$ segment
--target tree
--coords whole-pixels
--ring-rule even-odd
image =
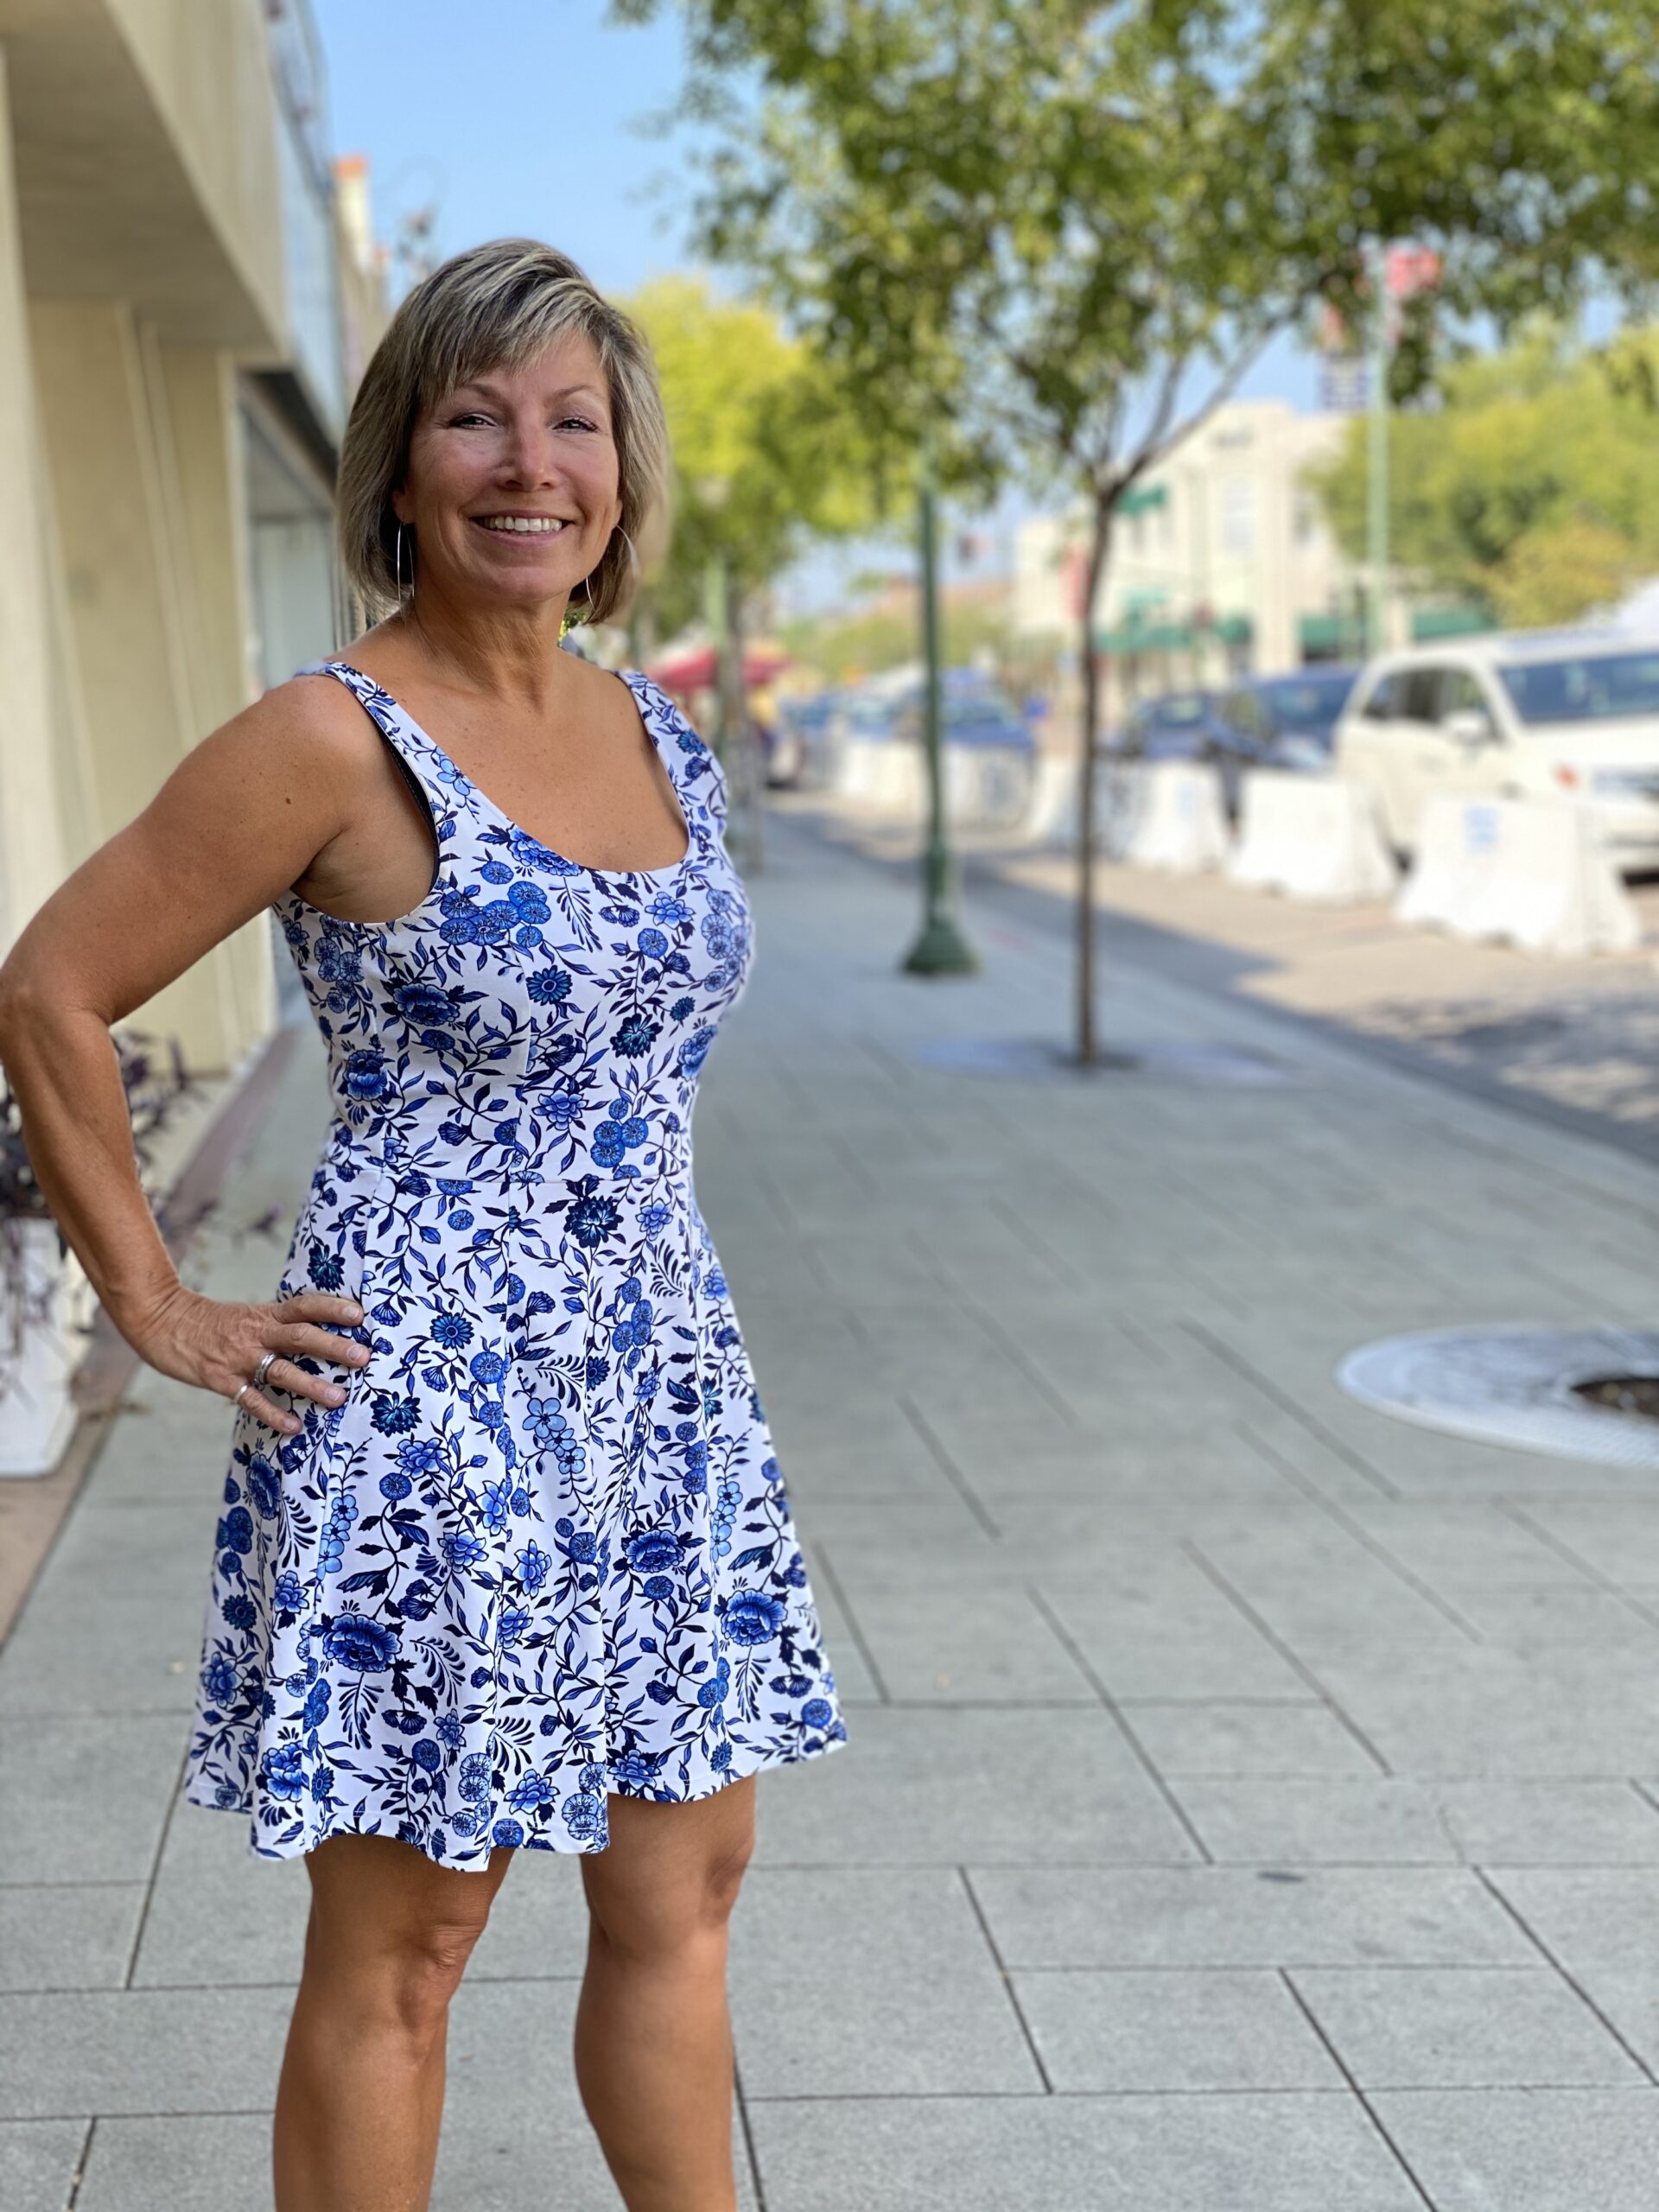
[[[811,540],[867,531],[876,522],[893,456],[847,396],[830,359],[787,335],[766,307],[715,300],[697,280],[673,276],[653,283],[629,303],[655,354],[675,464],[671,525],[658,545],[640,549],[648,579],[642,613],[674,629],[706,611],[719,657],[717,741],[730,775],[734,843],[750,866],[760,862],[758,748],[745,711],[741,666],[751,601]]]
[[[1510,320],[1540,304],[1570,304],[1593,264],[1634,293],[1659,270],[1651,217],[1659,106],[1649,0],[679,0],[690,25],[694,106],[724,130],[700,215],[707,245],[762,275],[798,327],[868,379],[884,365],[906,390],[937,362],[957,365],[949,393],[1040,481],[1080,491],[1091,520],[1080,629],[1084,714],[1077,925],[1077,1058],[1096,1059],[1092,824],[1100,704],[1091,620],[1110,556],[1115,517],[1139,480],[1232,391],[1268,343],[1325,300],[1356,321],[1363,310],[1367,240],[1410,235],[1440,249],[1446,309]],[[1419,307],[1395,361],[1403,383],[1427,366],[1429,327]],[[721,93],[737,67],[760,81],[756,100]],[[650,13],[658,0],[620,0],[626,13]]]
[[[878,524],[895,461],[848,399],[823,357],[785,333],[773,312],[753,302],[718,301],[698,280],[676,276],[648,284],[627,305],[650,340],[658,371],[675,461],[672,538],[659,551],[650,589],[663,624],[679,628],[700,610],[709,563],[724,563],[739,594],[751,594],[768,584],[813,540],[867,532]]]
[[[1455,364],[1440,378],[1435,405],[1395,418],[1390,536],[1397,563],[1425,584],[1473,598],[1510,627],[1570,621],[1615,599],[1637,577],[1659,571],[1659,417],[1649,396],[1659,344],[1650,334],[1630,334],[1599,353],[1575,345],[1557,324],[1540,323],[1501,353]],[[1355,426],[1342,452],[1309,474],[1341,543],[1356,556],[1363,550],[1367,472],[1363,426]]]

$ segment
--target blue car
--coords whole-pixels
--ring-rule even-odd
[[[1262,765],[1316,773],[1329,772],[1336,726],[1360,672],[1357,666],[1315,664],[1292,674],[1252,679],[1228,691],[1219,702],[1218,715],[1243,740],[1255,747]]]

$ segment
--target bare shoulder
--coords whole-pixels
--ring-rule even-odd
[[[383,747],[378,731],[353,693],[333,676],[319,673],[295,677],[272,688],[211,734],[200,750],[212,749],[238,767],[308,779],[351,778],[376,765]]]

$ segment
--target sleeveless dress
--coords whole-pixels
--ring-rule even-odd
[[[747,901],[725,847],[722,768],[664,693],[637,672],[624,677],[675,787],[690,838],[683,859],[661,869],[599,871],[572,864],[505,817],[383,689],[341,661],[316,666],[350,689],[390,743],[429,813],[438,852],[433,887],[413,912],[387,925],[339,922],[289,893],[275,906],[327,1050],[334,1119],[296,1230],[277,1295],[313,1289],[359,1299],[371,1357],[336,1408],[293,1399],[304,1427],[284,1438],[238,1413],[219,1525],[185,1793],[195,1803],[251,1813],[254,1853],[290,1858],[341,1832],[397,1836],[444,1866],[480,1870],[495,1845],[591,1853],[608,1845],[607,1792],[663,1801],[699,1799],[756,1770],[833,1751],[847,1732],[766,1421],[727,1286],[693,1192],[690,1137],[696,1082],[721,1020],[744,991],[753,950]]]

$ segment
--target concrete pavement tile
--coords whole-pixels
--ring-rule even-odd
[[[1181,1777],[1176,1789],[1180,1802],[1215,1861],[1258,1866],[1313,1865],[1432,1866],[1457,1864],[1460,1856],[1430,1789],[1419,1783],[1373,1773],[1368,1777]]]
[[[1448,1601],[1493,1644],[1523,1654],[1553,1645],[1588,1645],[1611,1652],[1621,1648],[1630,1650],[1637,1663],[1659,1664],[1659,1614],[1645,1613],[1622,1594],[1588,1586],[1484,1589],[1441,1585]]]
[[[1108,1713],[1100,1708],[861,1708],[856,1755],[776,1770],[762,1778],[759,1789],[757,1865],[906,1865],[1191,1862],[1195,1847]]]
[[[1648,1499],[1618,1499],[1603,1497],[1575,1499],[1551,1497],[1529,1500],[1524,1507],[1525,1519],[1547,1533],[1560,1551],[1582,1562],[1589,1573],[1620,1587],[1659,1587],[1659,1503]]]
[[[1037,1586],[1110,1694],[1122,1700],[1143,1698],[1307,1697],[1308,1682],[1223,1592],[1182,1557],[1179,1575],[1155,1574],[1139,1584],[1118,1580],[1079,1585],[1060,1575],[1043,1575]]]
[[[1468,1862],[1491,1866],[1629,1865],[1659,1861],[1659,1811],[1624,1781],[1445,1781],[1433,1785],[1446,1827]]]
[[[1386,1503],[1373,1501],[1352,1509],[1369,1537],[1414,1575],[1447,1593],[1576,1584],[1586,1588],[1595,1586],[1587,1568],[1577,1570],[1541,1535],[1497,1503],[1402,1500]]]
[[[1445,1653],[1413,1649],[1408,1643],[1390,1651],[1386,1645],[1306,1654],[1323,1685],[1395,1770],[1426,1777],[1584,1780],[1643,1773],[1659,1758],[1659,1709],[1643,1668],[1611,1666],[1596,1648],[1558,1644],[1521,1654],[1489,1644],[1470,1647],[1454,1666]]]
[[[10,2212],[60,2212],[70,2202],[90,2121],[78,2119],[0,2122],[0,2202]]]
[[[1000,1953],[1010,1967],[1154,1966],[1497,1965],[1536,1963],[1536,1950],[1472,1872],[1436,1868],[1320,1868],[1297,1873],[1203,1866],[1176,1869],[981,1867],[969,1862],[969,1877]]]
[[[955,1870],[924,1868],[802,1869],[756,1866],[746,1877],[742,1904],[732,1927],[731,1981],[733,2016],[747,2096],[979,2094],[997,2095],[1037,2089],[1041,2081],[970,1898]]]
[[[887,1694],[896,1700],[1002,1703],[1063,1702],[1086,1705],[1098,1703],[1098,1694],[1025,1588],[955,1585],[947,1568],[911,1590],[854,1589],[847,1599]]]
[[[156,1715],[63,1714],[45,1728],[34,1719],[0,1716],[0,1883],[121,1881],[147,1867],[168,1813],[187,1745],[186,1726],[176,1714]]]
[[[311,1889],[302,1861],[260,1859],[250,1850],[250,1821],[240,1812],[206,1808],[181,1801],[175,1808],[158,1866],[133,1976],[134,1986],[159,1988],[297,1983]]]
[[[100,2114],[166,2111],[240,2111],[262,2108],[271,2100],[293,1995],[291,1988],[98,1992],[0,1998],[0,2117],[50,2117],[90,2107]]]
[[[265,2111],[100,2119],[94,2132],[76,2212],[227,2212],[227,2208],[262,2208],[270,2203],[271,2122]]]
[[[1496,2089],[1484,2092],[1401,2091],[1380,2094],[1375,2101],[1379,2116],[1438,2212],[1650,2212],[1659,2159],[1659,2094],[1642,2089]]]
[[[173,1505],[134,1505],[73,1512],[10,1640],[0,1672],[0,1713],[137,1713],[190,1707],[212,1566],[213,1509]]]
[[[1369,1779],[1181,1777],[1177,1795],[1215,1859],[1249,1864],[1527,1865],[1659,1862],[1659,1814],[1624,1782],[1445,1781],[1431,1783],[1381,1775]]]
[[[754,2103],[750,2108],[768,2212],[850,2212],[888,2205],[911,2212],[1198,2212],[1198,2208],[1267,2208],[1283,2212],[1423,2212],[1422,2201],[1355,2098],[1318,2094],[1271,2095],[885,2099]]]
[[[1344,2077],[1278,1974],[1264,1970],[1125,1971],[1021,1973],[1013,1976],[1015,1993],[1053,2088],[1058,2093],[1278,2090],[1338,2088]]]
[[[1243,1702],[1169,1703],[1124,1701],[1123,1717],[1160,1773],[1166,1776],[1268,1776],[1282,1777],[1376,1773],[1376,1764],[1331,1708],[1319,1702]]]
[[[124,1980],[145,1895],[142,1883],[126,1885],[9,1886],[0,1890],[0,1991],[7,1993],[41,1990],[115,1988]]]
[[[1363,2089],[1614,2086],[1642,2083],[1642,2071],[1572,1988],[1541,1963],[1535,1969],[1294,1970],[1291,1978],[1359,2086]]]
[[[1489,1878],[1549,1955],[1576,1982],[1650,2070],[1659,2071],[1659,1869],[1628,1867],[1497,1868]]]

